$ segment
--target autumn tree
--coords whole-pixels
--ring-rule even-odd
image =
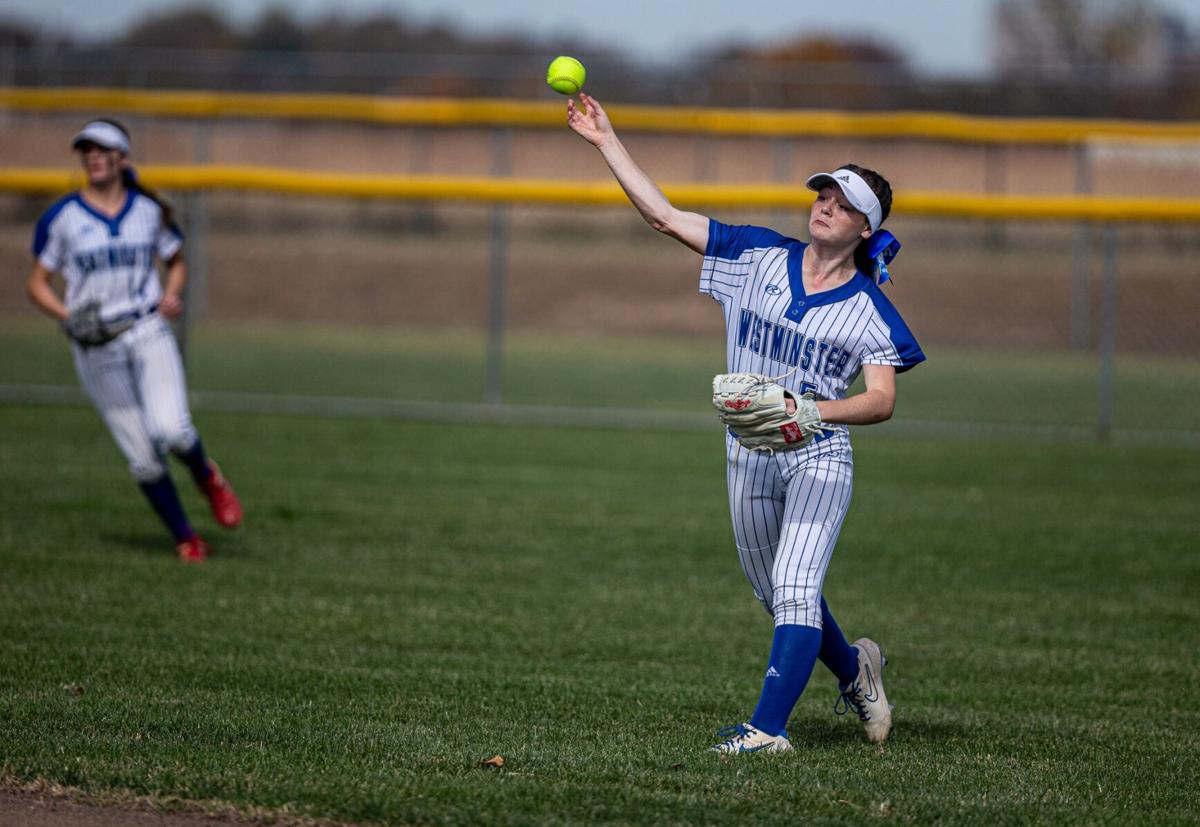
[[[857,108],[887,105],[889,87],[911,82],[911,72],[903,55],[890,46],[868,39],[830,35],[813,35],[783,41],[760,48],[730,48],[718,54],[704,72],[712,102],[731,105],[792,106]]]

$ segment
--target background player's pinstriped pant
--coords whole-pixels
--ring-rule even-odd
[[[128,462],[131,474],[138,482],[151,482],[162,477],[167,470],[162,458],[167,450],[183,453],[196,444],[197,436],[189,411],[183,367],[176,343],[166,322],[156,313],[139,320],[133,328],[106,345],[85,349],[77,345],[72,346],[78,376]]]

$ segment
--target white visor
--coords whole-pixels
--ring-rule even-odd
[[[861,176],[850,170],[842,168],[830,173],[818,173],[808,178],[805,185],[810,189],[816,191],[827,185],[834,185],[839,188],[853,207],[866,216],[872,232],[877,231],[882,221],[882,207],[876,194]]]
[[[81,143],[90,142],[106,149],[117,150],[128,156],[130,150],[129,139],[119,128],[110,123],[102,121],[94,121],[85,125],[83,129],[74,136],[71,143],[72,149],[77,149]]]

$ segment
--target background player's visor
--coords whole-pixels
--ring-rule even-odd
[[[89,142],[107,149],[120,151],[128,156],[130,149],[128,137],[117,127],[110,123],[102,121],[95,121],[87,124],[73,138],[71,143],[72,149],[78,149],[81,144]]]
[[[839,188],[853,207],[866,216],[872,232],[877,231],[882,221],[882,208],[877,196],[864,179],[853,171],[843,168],[830,173],[819,173],[807,178],[806,185],[811,190],[818,191],[825,186],[831,185]]]

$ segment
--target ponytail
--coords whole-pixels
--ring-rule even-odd
[[[901,248],[899,242],[886,230],[878,229],[868,238],[859,243],[854,252],[855,265],[859,271],[881,284],[889,279],[887,265]],[[888,218],[892,204],[892,190],[889,182],[877,172],[853,163],[843,164],[841,168],[850,170],[860,176],[874,192],[880,203],[881,210],[880,225]]]
[[[174,208],[169,202],[155,191],[141,183],[134,167],[127,165],[122,169],[122,179],[126,187],[132,191],[140,193],[150,199],[158,205],[162,214],[162,225],[177,232],[178,228],[175,222]]]
[[[860,242],[854,251],[854,262],[858,271],[877,280],[876,269],[877,263],[871,255],[871,239],[869,238]]]

